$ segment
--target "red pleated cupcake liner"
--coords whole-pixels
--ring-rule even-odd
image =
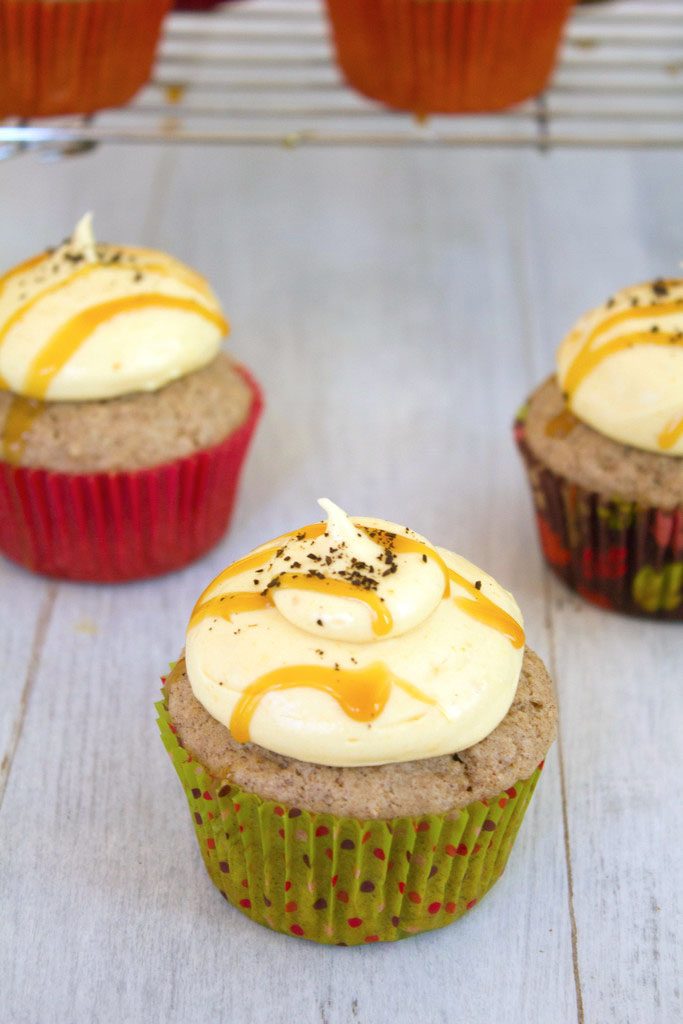
[[[547,563],[560,579],[585,599],[601,607],[632,615],[683,622],[683,505],[670,509],[663,509],[590,491],[552,471],[534,453],[527,442],[524,415],[520,414],[515,424],[515,438],[525,464],[532,492],[541,547]]]
[[[90,113],[100,109],[125,104],[149,78],[163,19],[172,0],[3,0],[0,4],[0,117],[16,116],[27,117]]]
[[[216,544],[225,532],[230,521],[244,459],[262,409],[262,396],[257,384],[244,368],[239,368],[253,395],[247,419],[220,444],[166,464],[138,470],[76,474],[13,466],[0,461],[0,553],[36,573],[79,581],[117,582],[159,575],[186,565]]]
[[[423,115],[431,113],[482,112],[499,110],[543,91],[553,69],[565,21],[574,0],[326,0],[338,62],[349,84],[364,94],[389,106]]]

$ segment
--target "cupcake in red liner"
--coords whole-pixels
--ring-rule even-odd
[[[327,0],[337,60],[349,84],[365,95],[397,109],[425,114],[497,111],[530,97],[543,90],[554,66],[565,21],[573,0],[389,0]]]
[[[220,351],[228,326],[206,281],[185,265],[158,251],[94,243],[88,218],[84,218],[71,240],[13,269],[0,280],[0,552],[35,572],[76,580],[121,581],[159,574],[185,565],[216,543],[228,527],[243,462],[263,404],[258,386],[248,372]]]
[[[282,535],[229,566],[203,591],[187,629],[185,652],[164,682],[163,700],[158,704],[160,733],[185,791],[204,864],[224,898],[253,920],[286,934],[327,944],[354,945],[394,940],[445,926],[473,908],[502,873],[555,732],[556,711],[551,682],[541,660],[526,647],[519,607],[494,579],[454,553],[435,548],[412,531],[381,520],[350,518],[329,501],[321,501],[329,519]]]
[[[0,116],[41,117],[53,115],[84,114],[127,103],[149,78],[163,19],[172,0],[1,0],[0,5]]]
[[[603,608],[664,620],[683,621],[683,280],[658,280],[621,290],[603,306],[586,314],[562,343],[558,355],[558,372],[534,392],[515,422],[515,436],[528,473],[543,554],[552,570],[582,597]]]

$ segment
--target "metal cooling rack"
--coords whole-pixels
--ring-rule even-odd
[[[609,0],[577,7],[570,21],[552,84],[543,95],[499,115],[435,116],[422,123],[410,115],[390,112],[346,87],[334,63],[321,0],[243,0],[204,14],[174,14],[167,21],[153,78],[130,106],[90,117],[0,123],[0,158],[31,149],[47,157],[81,153],[97,143],[304,146],[345,145],[460,147],[466,146],[535,147],[683,148],[683,0]]]

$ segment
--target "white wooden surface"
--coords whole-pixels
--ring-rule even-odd
[[[185,150],[140,147],[45,165],[28,156],[0,164],[0,263],[7,266],[66,233],[82,210],[94,207],[101,237],[165,247],[203,270],[215,284],[235,325],[231,349],[261,377],[269,403],[247,469],[231,535],[201,563],[157,582],[102,587],[49,583],[0,562],[3,661],[0,738],[4,787],[0,818],[0,1021],[4,1024],[231,1021],[237,1024],[521,1024],[674,1024],[680,1019],[682,831],[678,802],[683,766],[683,628],[627,621],[582,605],[545,574],[537,551],[526,485],[509,433],[513,412],[534,382],[551,369],[554,346],[574,316],[621,284],[675,269],[683,254],[683,154],[477,152]],[[480,907],[448,929],[394,945],[352,950],[322,948],[263,930],[226,906],[204,873],[181,791],[156,732],[153,708],[160,674],[178,651],[193,598],[220,567],[264,538],[310,519],[317,495],[328,494],[354,513],[388,515],[471,557],[513,589],[526,613],[528,638],[553,667],[561,708],[561,732],[505,875]]]

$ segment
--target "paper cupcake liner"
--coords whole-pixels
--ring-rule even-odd
[[[30,570],[46,575],[82,581],[115,582],[158,575],[182,567],[216,544],[229,524],[244,459],[263,405],[259,387],[246,371],[239,368],[253,395],[250,411],[244,423],[219,444],[182,459],[146,469],[106,473],[74,474],[13,466],[0,461],[0,552]]]
[[[3,0],[0,4],[0,118],[10,116],[33,117],[70,114],[83,114],[126,103],[147,80],[150,74],[163,17],[172,0]]]
[[[178,742],[164,699],[156,705],[161,736],[185,791],[202,857],[210,877],[226,900],[253,920],[272,929],[325,944],[354,945],[398,939],[445,926],[463,915],[481,900],[502,873],[543,764],[531,776],[489,800],[473,802],[454,816],[437,815],[365,821],[315,813],[270,801],[210,776]]]
[[[674,510],[664,510],[604,495],[588,490],[552,471],[533,453],[526,440],[525,413],[523,409],[515,423],[515,437],[526,467],[534,503],[541,547],[547,563],[557,576],[585,599],[601,607],[633,615],[676,621],[683,621],[683,504]]]
[[[422,115],[441,112],[479,112],[499,110],[541,92],[553,69],[563,26],[573,0],[326,0],[338,62],[349,84],[368,96],[390,106]]]

